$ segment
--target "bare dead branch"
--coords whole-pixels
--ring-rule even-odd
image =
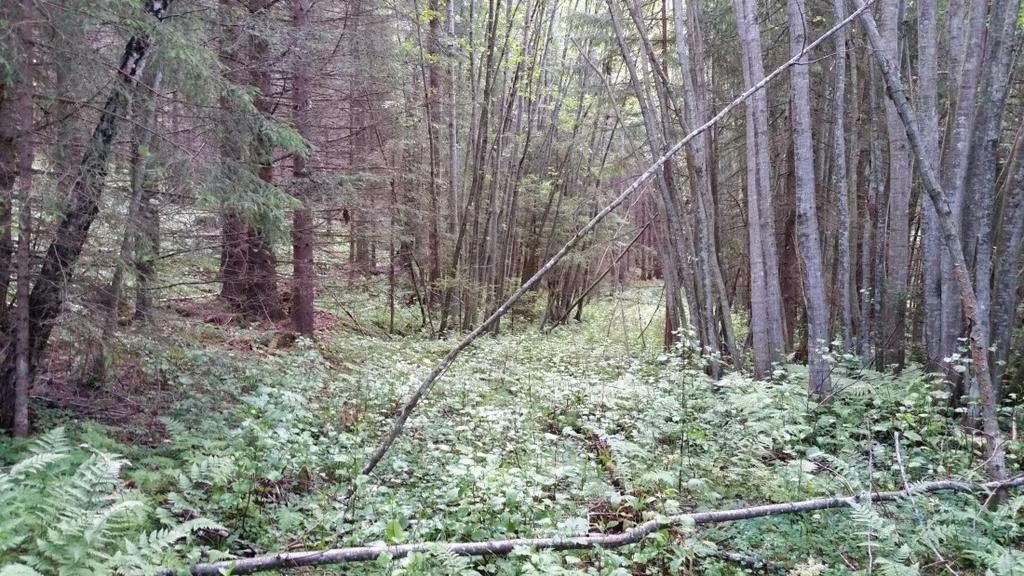
[[[557,550],[604,548],[616,548],[639,542],[648,536],[661,530],[730,522],[770,516],[849,507],[856,503],[868,501],[876,502],[900,500],[914,494],[939,492],[988,493],[1024,486],[1024,474],[1008,480],[978,484],[954,480],[937,481],[921,484],[911,490],[880,492],[847,497],[829,497],[795,502],[771,504],[726,510],[680,514],[652,520],[639,525],[631,530],[615,534],[592,534],[576,537],[530,538],[458,543],[415,543],[389,546],[378,545],[299,552],[289,552],[192,566],[187,569],[190,574],[215,576],[226,572],[235,575],[288,568],[372,561],[386,555],[395,560],[415,553],[441,552],[463,556],[506,555],[518,549]],[[166,568],[157,574],[171,576],[175,571]]]

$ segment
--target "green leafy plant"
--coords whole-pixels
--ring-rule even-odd
[[[174,546],[196,530],[217,528],[216,524],[201,518],[154,528],[152,505],[141,495],[124,487],[120,474],[127,462],[118,456],[102,452],[83,453],[72,448],[62,428],[57,428],[38,437],[29,448],[29,454],[0,476],[0,564],[4,564],[3,576],[39,574],[95,575],[108,574],[150,574],[166,562],[173,562],[177,555]]]

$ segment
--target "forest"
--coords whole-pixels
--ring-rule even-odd
[[[1024,574],[1024,4],[1020,0],[0,0],[0,576],[327,574],[410,576],[561,575],[1018,576]]]

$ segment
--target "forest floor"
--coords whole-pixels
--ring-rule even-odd
[[[53,382],[37,390],[38,429],[64,427],[78,445],[126,456],[123,487],[143,495],[163,524],[203,516],[221,525],[177,546],[173,554],[182,563],[278,550],[383,542],[460,541],[621,531],[657,515],[903,487],[893,449],[894,432],[902,434],[904,468],[912,481],[951,477],[982,479],[976,439],[959,425],[946,405],[944,388],[935,378],[910,369],[897,378],[857,369],[850,359],[836,359],[836,399],[823,407],[809,400],[802,368],[782,365],[771,382],[755,382],[734,374],[714,383],[703,374],[697,349],[661,350],[657,307],[660,288],[648,284],[602,300],[587,310],[586,321],[544,332],[520,319],[514,330],[478,340],[439,381],[409,421],[401,438],[371,477],[358,477],[359,492],[349,508],[339,500],[413,388],[454,342],[417,336],[392,337],[385,333],[387,311],[355,301],[340,304],[323,318],[320,341],[283,342],[271,326],[238,327],[197,315],[169,315],[154,333],[130,331],[117,353],[118,375],[106,388],[81,392]],[[981,572],[998,562],[1023,566],[1021,498],[1009,512],[989,512],[969,496],[920,497],[918,504],[928,514],[923,525],[906,503],[770,518],[657,535],[631,547],[597,552],[562,553],[527,551],[505,558],[468,559],[433,554],[346,568],[346,574],[542,573],[667,574],[690,568],[707,573],[733,573],[741,567],[722,555],[726,552],[756,556],[794,573],[861,572],[888,563],[894,572],[937,571],[931,549],[937,543],[964,568]],[[16,461],[26,444],[7,441],[0,445],[0,461]],[[1011,467],[1019,469],[1021,445],[1011,442]],[[978,548],[995,551],[993,559],[967,553]],[[402,310],[405,326],[414,312]]]

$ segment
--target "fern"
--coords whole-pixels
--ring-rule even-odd
[[[171,554],[174,544],[198,529],[215,528],[215,524],[204,518],[151,531],[154,514],[151,503],[124,486],[120,475],[127,462],[119,456],[100,452],[89,454],[77,467],[63,431],[58,429],[41,436],[30,447],[28,455],[0,476],[0,562],[8,565],[0,571],[1,576],[29,576],[37,574],[142,574],[155,572],[160,565],[174,561]]]

